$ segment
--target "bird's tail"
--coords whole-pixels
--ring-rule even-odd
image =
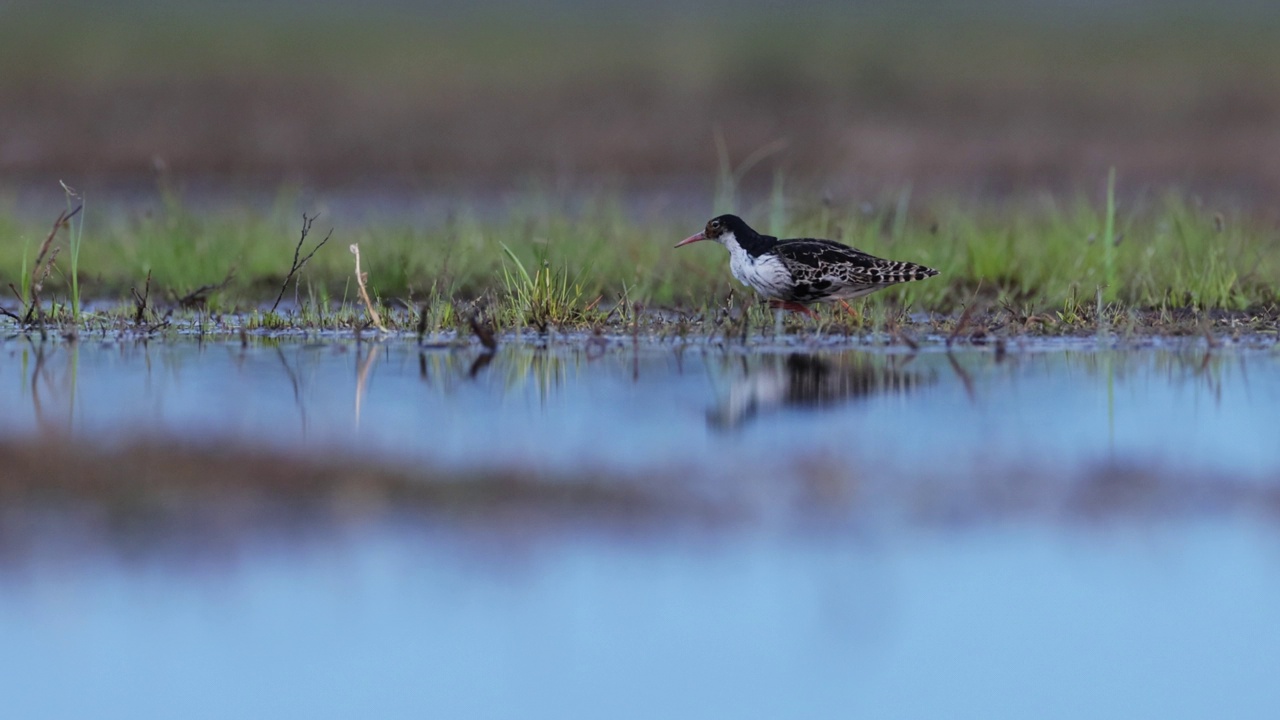
[[[878,268],[878,273],[885,284],[908,282],[920,280],[939,275],[936,269],[907,261],[887,261]]]

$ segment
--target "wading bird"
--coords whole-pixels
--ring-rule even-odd
[[[735,278],[769,300],[771,307],[801,312],[812,317],[817,315],[807,305],[819,302],[839,301],[851,314],[855,314],[846,301],[896,284],[924,279],[938,274],[937,270],[910,262],[882,259],[832,240],[804,238],[780,240],[776,237],[759,234],[736,215],[726,214],[710,220],[704,230],[678,243],[676,248],[703,240],[715,240],[730,251],[730,271]]]

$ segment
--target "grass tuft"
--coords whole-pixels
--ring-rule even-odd
[[[584,306],[584,291],[580,275],[571,279],[568,268],[554,270],[545,258],[540,259],[534,272],[531,276],[522,261],[506,244],[501,244],[503,252],[515,267],[514,273],[504,264],[503,279],[509,319],[514,326],[531,326],[545,332],[550,326],[581,326],[599,318],[599,298]]]

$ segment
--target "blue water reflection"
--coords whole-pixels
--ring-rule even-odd
[[[505,464],[554,469],[588,466],[609,470],[646,471],[679,466],[714,472],[783,471],[808,457],[876,468],[877,475],[910,473],[944,464],[944,469],[967,471],[997,462],[1061,468],[1105,460],[1157,461],[1171,466],[1267,477],[1280,470],[1280,443],[1274,442],[1274,408],[1280,405],[1280,359],[1270,351],[1221,351],[1208,355],[1199,347],[1121,351],[1060,350],[1012,354],[1000,361],[989,351],[903,355],[854,351],[815,353],[748,353],[697,346],[676,350],[668,345],[576,346],[550,350],[508,345],[472,376],[479,349],[420,351],[411,344],[312,344],[285,341],[274,345],[167,343],[85,343],[48,349],[40,362],[33,347],[10,341],[0,355],[0,430],[12,435],[59,428],[99,441],[141,431],[191,438],[244,439],[286,447],[343,447],[392,459],[459,465]]]
[[[499,465],[619,473],[626,483],[668,473],[743,512],[728,524],[664,523],[625,528],[573,523],[534,531],[501,523],[394,522],[328,528],[303,540],[250,536],[214,554],[163,551],[164,535],[150,537],[156,552],[76,545],[49,529],[4,552],[0,570],[0,668],[6,707],[18,717],[586,718],[825,717],[1122,718],[1270,717],[1280,698],[1271,670],[1280,662],[1280,548],[1274,487],[1280,478],[1280,450],[1270,423],[1280,397],[1280,361],[1268,351],[1168,349],[957,354],[743,352],[705,347],[506,347],[473,374],[478,349],[420,351],[410,346],[284,344],[84,344],[46,349],[11,342],[0,357],[0,427],[10,438],[57,432],[104,444],[140,432],[220,442],[228,438],[305,451],[332,447],[408,464]]]

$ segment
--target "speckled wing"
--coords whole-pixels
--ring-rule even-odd
[[[803,303],[855,298],[891,285],[924,279],[936,275],[936,270],[915,263],[882,259],[834,241],[815,239],[797,239],[780,242],[773,250],[793,276],[792,301]]]

